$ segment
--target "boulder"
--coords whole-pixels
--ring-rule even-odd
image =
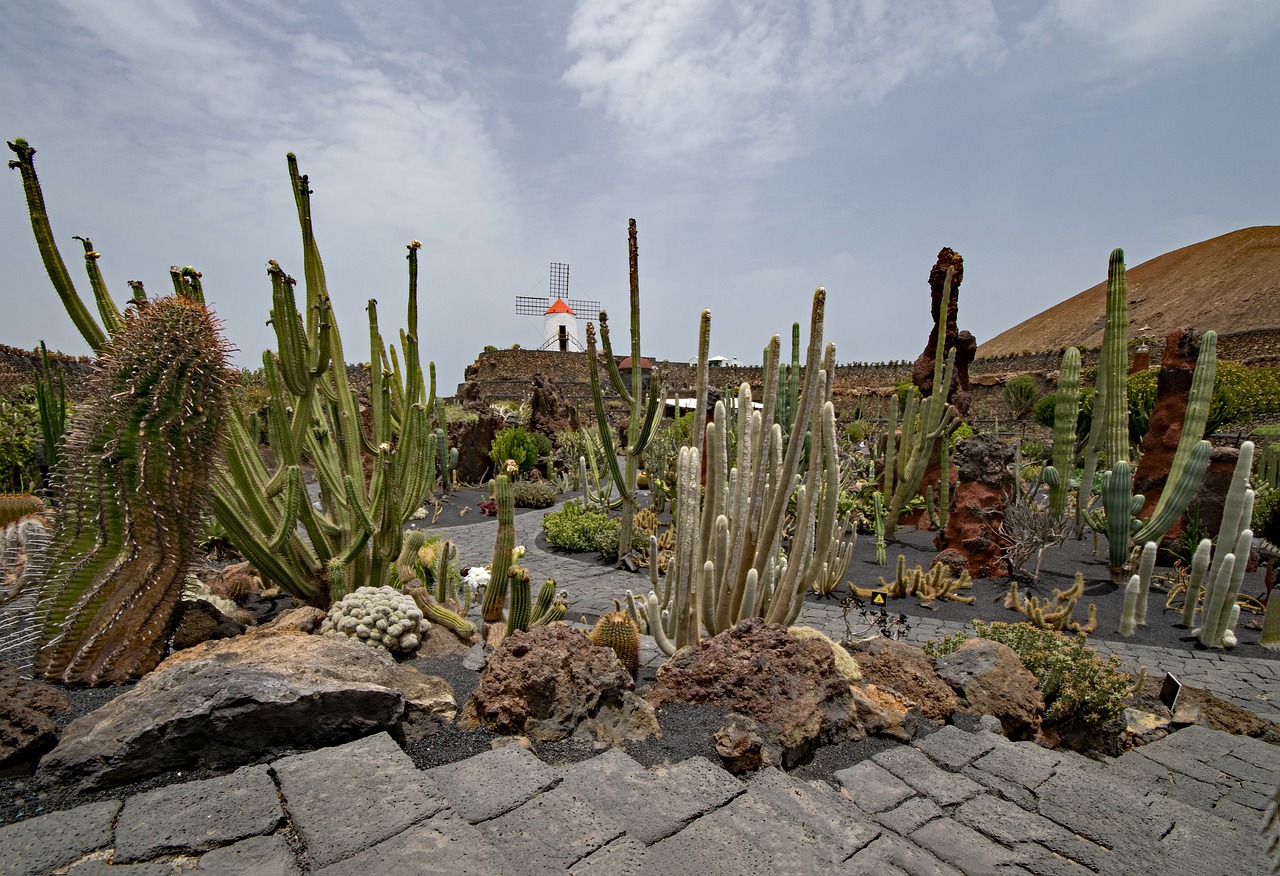
[[[184,599],[179,602],[176,627],[170,642],[171,651],[183,650],[206,641],[228,638],[243,634],[245,625],[223,613],[218,607],[203,599]]]
[[[310,635],[290,630],[254,630],[236,638],[207,642],[173,655],[119,697],[67,726],[57,747],[40,762],[39,773],[46,778],[85,790],[109,787],[171,770],[197,767],[228,769],[274,757],[281,753],[338,745],[385,730],[404,736],[408,729],[418,738],[452,720],[456,710],[451,688],[442,680],[396,662],[387,654],[351,640]]]
[[[480,484],[493,472],[493,464],[489,454],[494,437],[503,426],[503,419],[492,411],[480,411],[475,422],[460,421],[449,425],[449,445],[458,449],[458,457],[455,470],[455,479],[463,484]]]
[[[528,432],[543,434],[554,441],[556,435],[572,429],[575,416],[573,410],[552,379],[541,374],[536,374],[532,379]]]
[[[1032,740],[1039,734],[1045,709],[1044,697],[1038,688],[1038,679],[1024,667],[1016,652],[1002,643],[980,638],[970,639],[956,650],[935,660],[937,674],[963,697],[968,710],[996,717],[1000,722],[1004,735],[1013,740]]]
[[[962,419],[968,410],[970,389],[969,368],[975,357],[977,347],[976,340],[970,332],[958,330],[958,306],[959,292],[963,277],[963,257],[950,248],[943,248],[930,272],[928,283],[931,293],[930,313],[934,324],[924,350],[913,365],[912,380],[926,397],[931,393],[938,335],[940,329],[944,334],[944,359],[954,349],[956,353],[955,364],[950,385],[947,389],[949,402],[954,405]],[[938,319],[946,273],[949,268],[953,270],[948,311],[941,326]]]
[[[789,635],[785,627],[758,619],[749,619],[718,635],[677,652],[657,673],[647,698],[656,709],[672,703],[708,704],[750,718],[755,726],[739,721],[723,728],[726,746],[742,764],[754,757],[748,750],[759,749],[761,765],[791,767],[805,760],[818,745],[859,739],[867,735],[859,720],[859,703],[848,680],[836,666],[831,647],[815,639],[802,640]],[[760,736],[758,745],[750,738],[752,731]]]
[[[953,492],[953,507],[949,514],[946,526],[935,538],[935,545],[940,552],[934,561],[954,565],[962,553],[970,575],[975,578],[1004,577],[1008,576],[1008,565],[1004,554],[1009,540],[998,531],[1004,517],[1005,495],[1009,485],[1008,463],[1013,457],[1013,447],[992,435],[976,435],[958,442],[954,456],[959,480]]]
[[[27,774],[33,771],[40,756],[55,747],[58,737],[58,725],[53,715],[69,708],[68,702],[58,690],[48,685],[24,682],[15,667],[0,663],[0,776]]]
[[[932,659],[919,648],[906,643],[885,638],[876,638],[850,644],[865,681],[882,689],[892,691],[918,706],[922,715],[930,720],[947,723],[955,713],[963,708],[963,704],[953,689],[938,676]]]
[[[458,724],[465,729],[485,728],[504,735],[524,735],[538,741],[555,741],[574,736],[612,744],[641,740],[660,732],[652,707],[634,693],[634,681],[612,649],[594,646],[583,632],[559,623],[511,633],[487,658],[472,698],[465,704]]]

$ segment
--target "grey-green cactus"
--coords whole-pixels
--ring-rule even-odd
[[[766,351],[762,411],[755,410],[749,385],[743,384],[738,390],[735,460],[728,460],[726,406],[720,401],[706,430],[706,485],[702,485],[702,454],[698,446],[682,448],[679,453],[675,548],[660,588],[655,586],[645,602],[645,623],[664,654],[697,642],[704,631],[713,636],[745,618],[762,617],[771,622],[790,624],[798,613],[806,591],[814,588],[841,560],[845,533],[836,531],[839,482],[834,410],[827,376],[834,368],[834,346],[822,347],[825,290],[819,287],[814,296],[809,347],[790,440],[784,443],[775,415],[778,398],[780,339],[774,335]],[[794,535],[785,552],[782,531],[789,500],[796,500]],[[706,384],[699,385],[699,409],[705,409]],[[703,328],[709,332],[710,314],[704,311]],[[807,469],[804,433],[810,433]],[[706,343],[700,343],[700,359],[705,359]]]
[[[352,638],[372,647],[394,653],[411,653],[418,648],[430,628],[430,624],[422,611],[409,595],[388,586],[375,587],[360,587],[332,605],[320,627],[320,633],[328,636]]]
[[[1054,475],[1044,475],[1048,484],[1053,476],[1057,478],[1057,483],[1050,483],[1049,508],[1056,518],[1061,519],[1065,513],[1070,476],[1074,469],[1076,449],[1078,412],[1079,407],[1081,358],[1078,348],[1070,347],[1064,352],[1060,368],[1055,403],[1052,464]]]
[[[490,569],[490,576],[482,605],[483,635],[486,642],[496,647],[511,632],[562,620],[566,613],[568,594],[564,590],[557,593],[555,579],[548,579],[541,587],[536,601],[531,598],[531,579],[528,570],[515,564],[524,549],[515,547],[514,498],[511,483],[506,475],[499,475],[492,483],[491,489],[497,505],[498,526]],[[511,605],[508,610],[506,604],[509,596]]]
[[[1157,555],[1157,543],[1147,541],[1142,550],[1137,573],[1131,576],[1125,588],[1119,631],[1122,635],[1129,636],[1133,635],[1139,626],[1145,626],[1150,584]]]
[[[1202,645],[1213,648],[1232,647],[1236,642],[1233,625],[1238,614],[1233,612],[1242,583],[1253,534],[1249,527],[1254,503],[1254,491],[1247,486],[1252,466],[1254,447],[1253,442],[1243,442],[1225,502],[1219,533],[1215,540],[1213,557],[1207,575],[1208,586],[1203,601],[1203,614],[1198,633]]]

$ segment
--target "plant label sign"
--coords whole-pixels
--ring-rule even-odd
[[[1182,685],[1180,681],[1170,673],[1166,673],[1160,691],[1159,698],[1164,705],[1172,712],[1175,708],[1176,704]]]
[[[872,605],[882,607],[887,605],[888,597],[887,591],[879,590],[875,591],[872,591],[871,598]]]

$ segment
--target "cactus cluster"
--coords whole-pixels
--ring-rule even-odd
[[[332,605],[320,627],[320,633],[327,636],[352,638],[370,646],[394,653],[411,653],[419,647],[431,625],[411,596],[388,586],[374,587],[359,587]]]
[[[511,632],[563,620],[567,609],[567,592],[557,592],[555,579],[547,579],[540,588],[536,598],[531,595],[531,580],[528,570],[515,564],[523,554],[523,548],[515,547],[514,501],[511,482],[506,475],[498,475],[491,487],[497,506],[498,527],[495,537],[495,546],[481,610],[483,624],[482,633],[486,642],[495,647]],[[505,607],[509,595],[511,603],[509,608]]]
[[[880,577],[880,589],[886,592],[889,598],[913,597],[926,604],[943,599],[972,605],[976,597],[960,592],[972,589],[972,579],[966,569],[957,577],[952,577],[950,567],[936,562],[926,573],[920,565],[911,570],[907,570],[905,555],[899,554],[895,577],[892,581]],[[871,598],[874,590],[855,587],[850,588],[861,598]]]
[[[1033,626],[1038,628],[1089,634],[1097,627],[1097,609],[1095,604],[1089,604],[1086,620],[1082,623],[1072,619],[1073,612],[1084,592],[1085,584],[1083,573],[1077,573],[1074,584],[1066,590],[1054,588],[1052,599],[1041,599],[1033,595],[1025,597],[1020,594],[1016,580],[1012,582],[1004,603],[1005,607],[1023,614]]]
[[[1253,538],[1250,527],[1255,493],[1249,486],[1249,478],[1252,468],[1254,444],[1247,441],[1242,444],[1226,499],[1220,528],[1213,547],[1212,558],[1203,578],[1206,588],[1202,605],[1203,611],[1200,626],[1194,630],[1205,647],[1216,648],[1231,647],[1236,644],[1235,627],[1240,611],[1237,603]],[[1195,601],[1189,588],[1187,598],[1194,610]]]

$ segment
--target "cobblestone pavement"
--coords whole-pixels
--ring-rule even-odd
[[[952,727],[833,769],[825,781],[804,781],[771,768],[739,780],[702,757],[648,769],[615,749],[574,765],[550,767],[519,746],[506,746],[459,762],[423,771],[386,734],[241,769],[229,775],[153,790],[120,800],[93,803],[0,827],[0,874],[157,875],[183,871],[225,874],[362,874],[377,872],[472,874],[857,874],[931,876],[1078,876],[1143,873],[1249,876],[1271,872],[1262,829],[1264,809],[1280,775],[1280,747],[1194,726],[1105,762],[1005,739],[985,724],[974,733]],[[1117,653],[1128,667],[1167,671],[1276,720],[1275,662],[1097,642],[1098,650]],[[554,577],[572,593],[571,617],[608,611],[621,586],[645,579],[548,553],[538,555],[537,572]],[[492,551],[492,528],[472,525],[446,533],[457,541],[463,563],[483,561]],[[801,620],[839,637],[845,630],[835,605],[810,605]],[[919,643],[963,627],[926,618],[914,622],[908,638]],[[541,514],[517,516],[518,543],[534,545]],[[659,660],[650,640],[646,657]]]

